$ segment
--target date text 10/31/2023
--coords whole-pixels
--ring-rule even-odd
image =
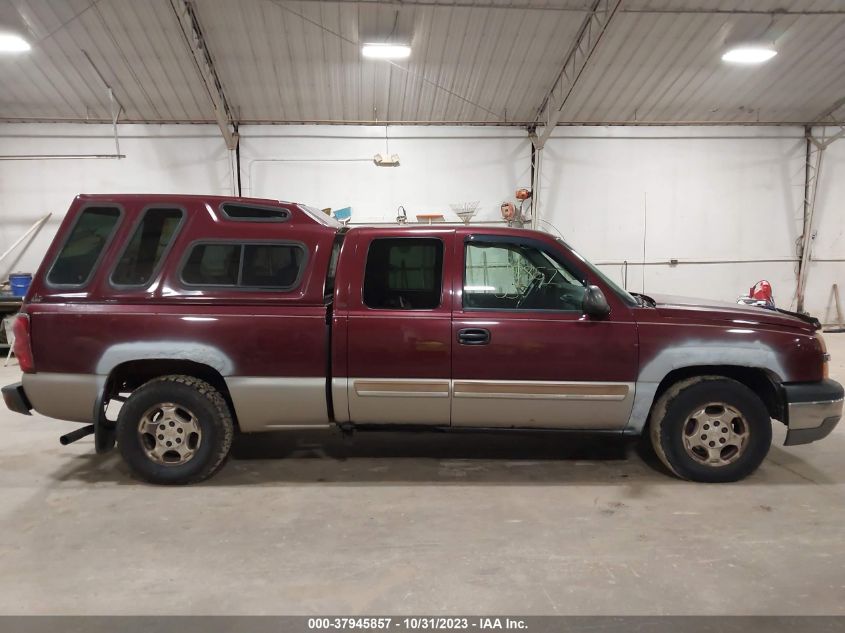
[[[527,624],[523,619],[504,617],[406,617],[402,618],[378,617],[320,617],[308,619],[308,630],[397,630],[402,631],[423,630],[527,630]]]

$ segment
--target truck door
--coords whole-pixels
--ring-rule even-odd
[[[418,230],[397,228],[376,230],[361,229],[349,235],[357,238],[352,269],[356,272],[349,282],[347,322],[347,389],[349,418],[354,423],[450,425],[451,321],[451,289],[444,281],[444,271],[451,270],[455,256],[453,251],[454,229]]]
[[[610,316],[597,320],[583,315],[581,304],[586,284],[596,282],[576,266],[578,262],[555,241],[528,237],[466,234],[456,250],[463,251],[463,290],[456,294],[453,324],[453,426],[562,428],[577,429],[621,429],[626,425],[632,407],[637,366],[637,328],[625,303],[608,288],[602,287],[612,309]]]

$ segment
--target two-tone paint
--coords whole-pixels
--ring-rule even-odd
[[[45,415],[82,422],[95,421],[119,371],[141,371],[152,362],[158,368],[196,366],[219,379],[231,403],[241,432],[333,424],[577,429],[641,433],[657,394],[673,376],[753,370],[775,399],[769,410],[788,424],[790,404],[785,398],[785,386],[822,382],[826,354],[812,324],[793,316],[755,308],[658,298],[657,307],[631,305],[562,242],[543,232],[475,226],[356,227],[346,232],[297,205],[268,200],[189,196],[119,196],[79,196],[71,207],[34,280],[23,311],[30,317],[34,371],[25,375],[22,387],[31,406]],[[462,303],[465,244],[472,239],[530,240],[605,294],[611,313],[593,319],[580,311],[467,309]],[[186,286],[179,276],[185,255],[193,242],[208,241],[296,241],[307,250],[307,264],[298,284],[287,292]],[[438,307],[428,310],[372,309],[363,302],[363,280],[369,246],[375,239],[418,237],[442,240],[444,250],[442,291]],[[123,216],[93,276],[82,288],[53,288],[44,280],[78,214],[89,206],[118,206]],[[145,288],[114,287],[108,277],[143,211],[152,206],[180,207],[186,214],[161,267]],[[235,222],[219,212],[227,201],[287,209],[290,221],[277,223]],[[481,327],[491,334],[488,345],[462,345],[460,331]],[[329,272],[333,250],[338,261],[333,279]]]
[[[32,349],[37,371],[23,375],[23,387],[33,408],[47,416],[84,422],[94,419],[110,376],[128,363],[186,361],[204,366],[224,379],[243,431],[264,430],[279,424],[327,425],[329,416],[325,394],[327,354],[325,282],[336,230],[313,219],[296,205],[269,200],[214,197],[123,195],[119,196],[77,196],[33,280],[24,310],[30,319]],[[307,265],[297,287],[288,292],[185,285],[180,279],[182,260],[192,244],[198,240],[242,243],[299,241],[308,249]],[[45,278],[77,216],[89,206],[115,206],[123,211],[120,223],[91,279],[81,288],[52,288]],[[182,208],[186,214],[163,263],[150,283],[144,288],[115,287],[109,279],[115,264],[144,210],[154,207]],[[292,221],[275,223],[230,221],[220,210],[227,201],[290,210]]]

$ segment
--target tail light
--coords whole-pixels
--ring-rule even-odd
[[[18,360],[21,370],[25,373],[34,373],[35,369],[31,343],[31,328],[29,315],[23,314],[19,314],[16,318],[13,324],[13,330],[14,338],[13,351],[15,356]]]
[[[829,368],[830,354],[828,353],[826,343],[824,338],[819,331],[815,335],[820,347],[822,364],[822,375],[823,379],[829,379]]]

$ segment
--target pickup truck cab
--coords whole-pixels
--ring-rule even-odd
[[[88,195],[76,197],[35,277],[16,325],[15,351],[23,372],[22,382],[2,389],[8,408],[86,424],[63,438],[63,444],[93,432],[98,452],[116,445],[135,475],[155,483],[192,483],[212,475],[225,462],[234,434],[321,427],[368,428],[556,429],[648,436],[661,460],[678,477],[707,482],[736,481],[755,470],[770,449],[773,418],[788,426],[786,444],[807,443],[827,436],[841,417],[843,388],[827,376],[828,358],[817,321],[808,317],[753,307],[631,294],[620,288],[560,239],[539,231],[469,225],[346,227],[304,205],[269,200],[202,196]]]

